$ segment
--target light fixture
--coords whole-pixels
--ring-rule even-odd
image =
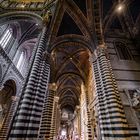
[[[118,4],[116,8],[116,12],[121,13],[124,9],[124,4],[120,4],[122,3]]]

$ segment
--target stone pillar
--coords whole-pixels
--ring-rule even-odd
[[[41,38],[40,38],[37,50],[33,64],[29,75],[28,80],[27,80],[21,96],[19,105],[17,109],[16,114],[14,118],[10,134],[9,138],[10,140],[21,139],[19,140],[25,139],[29,139],[34,140],[37,138],[41,115],[43,107],[44,100],[45,94],[47,90],[50,72],[50,66],[46,60],[42,58],[43,54],[44,50],[45,52],[46,42],[46,38],[47,30],[45,26],[42,31]]]
[[[45,100],[45,103],[43,107],[43,111],[42,113],[40,126],[39,131],[38,139],[49,140],[50,140],[51,134],[52,119],[53,117],[54,100],[55,94],[57,87],[55,83],[50,83],[48,89],[48,94]]]
[[[77,126],[77,131],[76,131],[78,135],[79,139],[80,138],[81,132],[81,117],[80,106],[78,104],[75,109],[75,114],[76,118],[75,116],[77,123],[76,122]]]
[[[120,98],[117,86],[112,70],[110,62],[108,59],[106,52],[107,51],[103,48],[99,48],[97,51],[97,59],[93,62],[94,72],[96,84],[96,92],[97,102],[96,104],[98,112],[99,124],[101,132],[101,139],[106,140],[128,140],[132,139],[130,137],[128,125],[126,119],[123,108]]]
[[[87,111],[86,109],[87,113],[87,127],[88,131],[87,129],[88,136],[88,140],[93,140],[92,131],[91,122],[90,115],[90,111],[88,105],[89,107],[89,96],[87,91],[85,92],[86,96],[86,101]]]
[[[56,118],[57,118],[56,125],[56,134],[57,136],[61,133],[59,133],[60,131],[61,117],[61,111],[59,103],[57,106],[57,110],[56,115],[57,113]]]
[[[58,105],[59,97],[55,96],[54,98],[53,107],[52,118],[51,123],[52,121],[51,126],[50,139],[51,140],[52,140],[56,139],[57,133],[56,134],[57,125],[57,121],[60,121],[56,119],[58,119],[57,116],[57,109]]]

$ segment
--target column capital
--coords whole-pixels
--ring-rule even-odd
[[[98,48],[105,49],[107,48],[106,43],[105,45],[105,41],[104,43],[98,45]]]
[[[106,45],[104,43],[103,45],[99,45],[96,50],[97,53],[105,52],[107,49]]]
[[[89,61],[92,62],[94,62],[98,57],[101,53],[105,53],[106,55],[107,48],[105,44],[105,43],[101,45],[98,45],[96,49],[95,49],[93,54],[89,57]]]
[[[75,108],[74,114],[75,113],[76,115],[79,111],[80,109],[80,106],[78,104]]]
[[[76,108],[76,110],[79,110],[80,109],[80,105],[77,105]]]
[[[50,18],[52,14],[50,11],[45,12],[44,10],[45,14],[46,13],[43,17],[43,21],[44,25],[48,25],[49,21],[50,23]]]
[[[104,44],[106,43],[103,44],[98,46],[96,50],[95,49],[95,54],[97,57],[101,55],[101,54],[105,54],[105,55],[108,60],[109,56],[107,50],[107,46]]]
[[[93,54],[93,55],[90,56],[89,59],[90,62],[94,62],[98,57],[97,56],[96,49]]]
[[[59,99],[59,97],[58,96],[54,96],[54,101],[58,103]]]
[[[11,96],[11,100],[14,101],[19,101],[19,97],[17,96]]]
[[[50,53],[48,51],[44,51],[42,55],[42,59],[46,61],[50,64],[52,62],[52,58]]]
[[[57,90],[57,86],[56,83],[49,83],[48,88],[50,90],[56,91]]]

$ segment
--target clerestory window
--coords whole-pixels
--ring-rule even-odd
[[[6,46],[10,40],[12,36],[12,29],[10,28],[8,29],[7,29],[3,35],[0,40],[0,45],[4,50],[6,47]]]
[[[16,66],[17,66],[17,69],[19,69],[20,72],[22,66],[24,62],[23,63],[24,57],[24,51],[22,51],[19,58]]]
[[[132,56],[131,56],[130,52],[125,44],[121,42],[115,42],[115,44],[117,51],[118,57],[122,60],[132,60]]]

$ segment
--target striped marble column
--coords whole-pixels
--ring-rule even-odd
[[[56,91],[57,88],[55,83],[49,83],[48,91],[48,95],[46,99],[45,98],[45,103],[43,107],[43,110],[41,118],[40,126],[38,134],[38,140],[50,140],[52,135],[52,131],[51,128],[52,130],[53,119],[54,103],[54,99]]]
[[[88,136],[88,140],[93,140],[92,132],[91,128],[92,130],[91,126],[90,113],[88,106],[89,104],[89,98],[91,97],[88,97],[88,93],[86,91],[86,97],[87,111],[87,127],[88,131],[87,129]]]
[[[41,38],[40,38],[36,54],[30,73],[28,80],[21,96],[20,102],[14,120],[10,134],[9,139],[10,140],[22,140],[24,139],[33,140],[37,139],[39,127],[41,116],[44,100],[45,94],[47,90],[50,72],[50,66],[47,62],[45,58],[44,60],[42,56],[45,50],[46,42],[46,36],[47,32],[46,27],[44,27],[42,33]]]
[[[57,116],[57,109],[58,105],[59,97],[56,96],[54,97],[53,106],[52,118],[51,123],[52,121],[51,126],[50,135],[50,139],[48,140],[52,140],[56,139],[57,133],[56,134],[57,126],[57,121],[60,121],[56,119],[58,119]]]
[[[98,112],[100,131],[101,129],[101,136],[102,140],[128,140],[132,139],[130,137],[128,125],[126,119],[123,108],[120,98],[116,83],[111,67],[110,61],[109,61],[105,52],[107,50],[100,48],[97,53],[97,59],[93,62],[94,72],[96,84],[96,90],[97,104],[96,104]]]

